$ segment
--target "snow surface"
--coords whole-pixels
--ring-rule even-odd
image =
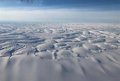
[[[119,81],[120,79],[120,24],[92,24],[88,23],[84,24],[75,23],[67,24],[27,24],[23,23],[25,24],[0,24],[0,81]]]

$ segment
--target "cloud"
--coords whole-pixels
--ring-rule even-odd
[[[114,22],[118,23],[119,22],[120,24],[120,11],[103,11],[105,12],[101,11],[83,11],[79,10],[75,9],[77,10],[65,9],[55,9],[43,10],[45,9],[39,10],[41,9],[37,10],[8,10],[10,9],[6,10],[2,9],[4,10],[0,10],[0,21],[13,21],[17,22],[15,21],[24,22],[22,21],[27,22],[104,22],[102,23],[107,22],[111,22],[116,23]]]

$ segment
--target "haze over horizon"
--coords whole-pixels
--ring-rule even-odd
[[[23,21],[28,22],[106,22],[119,23],[120,21],[120,8],[119,10],[120,4],[120,0],[85,0],[10,0],[0,0],[0,21],[14,21],[19,22]]]

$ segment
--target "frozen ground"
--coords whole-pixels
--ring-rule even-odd
[[[120,79],[120,25],[118,24],[0,24],[0,81],[119,81]]]

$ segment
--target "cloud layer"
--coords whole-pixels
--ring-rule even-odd
[[[15,21],[24,22],[22,21],[29,22],[103,22],[101,23],[107,22],[111,22],[116,23],[120,22],[120,11],[108,11],[110,12],[106,11],[102,12],[103,11],[85,11],[75,10],[59,9],[60,10],[56,9],[49,10],[51,9],[47,10],[31,10],[33,11],[29,10],[0,10],[0,21]]]

